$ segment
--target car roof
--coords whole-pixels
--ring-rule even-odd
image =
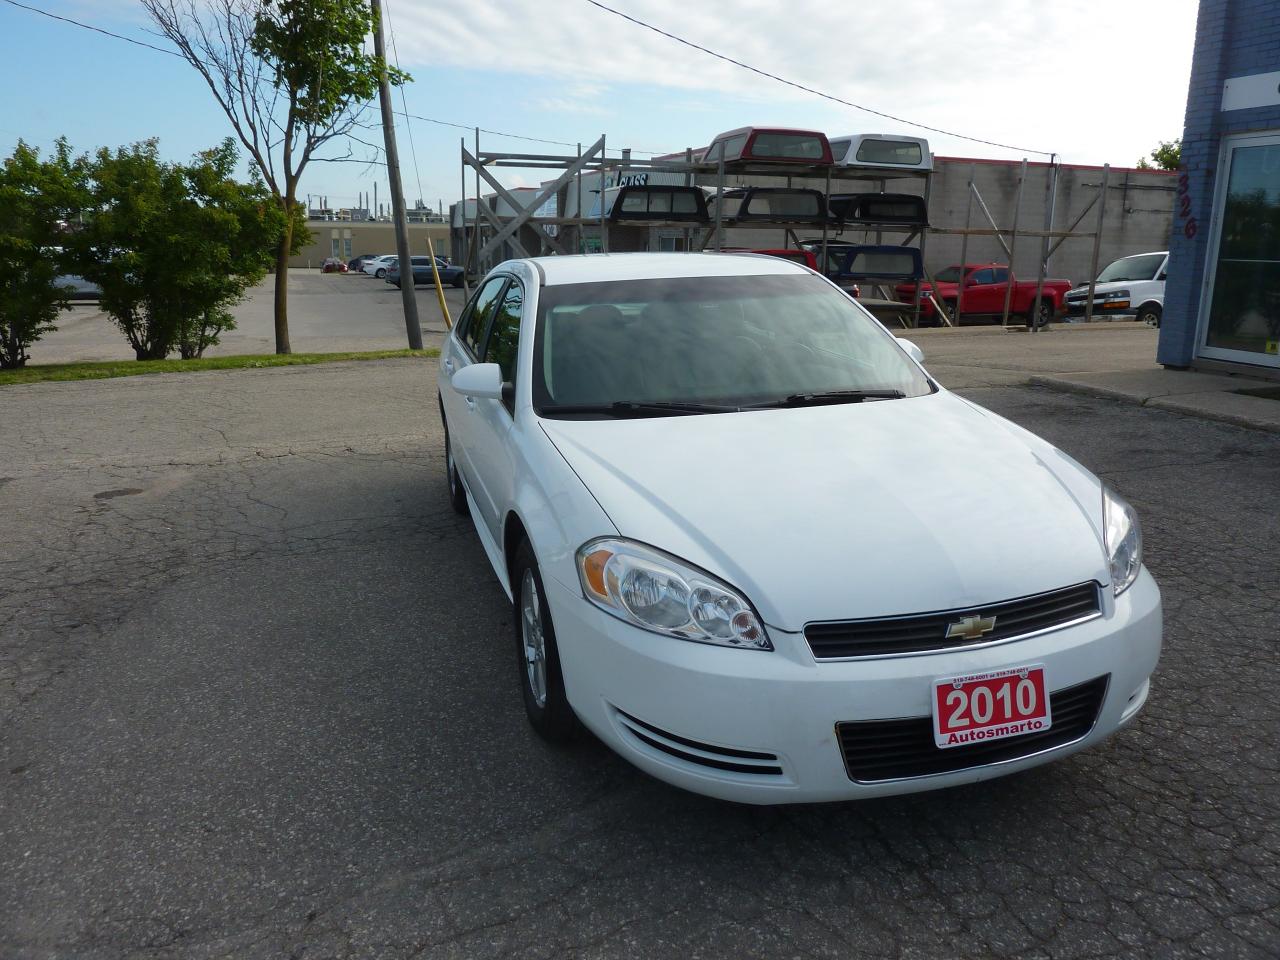
[[[809,271],[795,263],[775,257],[755,254],[701,253],[615,253],[541,257],[528,260],[542,275],[544,286],[622,280],[725,276],[786,275],[808,275]]]

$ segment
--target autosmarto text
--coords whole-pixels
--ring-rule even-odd
[[[949,733],[947,741],[947,746],[958,745],[985,739],[994,739],[1042,730],[1046,726],[1044,721],[1037,719],[1017,722],[988,728],[980,728],[975,730]]]

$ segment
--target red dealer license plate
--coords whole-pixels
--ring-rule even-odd
[[[969,745],[1049,730],[1052,720],[1045,684],[1043,663],[965,676],[943,678],[934,681],[933,718],[936,745],[942,749]]]

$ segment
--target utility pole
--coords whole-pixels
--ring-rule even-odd
[[[407,224],[395,135],[390,83],[386,66],[381,0],[371,0],[374,28],[375,54],[383,65],[380,81],[380,100],[385,149],[400,269],[400,284],[409,349],[419,350],[423,348],[423,343],[416,302],[414,276],[411,258]]]

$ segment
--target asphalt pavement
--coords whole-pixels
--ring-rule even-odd
[[[1098,748],[1024,774],[928,795],[812,807],[748,808],[689,795],[646,777],[593,740],[555,750],[531,734],[520,703],[510,610],[467,521],[449,511],[432,364],[406,360],[0,388],[0,525],[0,957],[8,958],[503,957],[1192,957],[1273,958],[1280,954],[1280,701],[1275,694],[1280,595],[1280,437],[1135,405],[1016,386],[972,387],[966,394],[1044,436],[1114,483],[1142,514],[1149,565],[1165,593],[1166,647],[1148,707],[1134,724]]]

